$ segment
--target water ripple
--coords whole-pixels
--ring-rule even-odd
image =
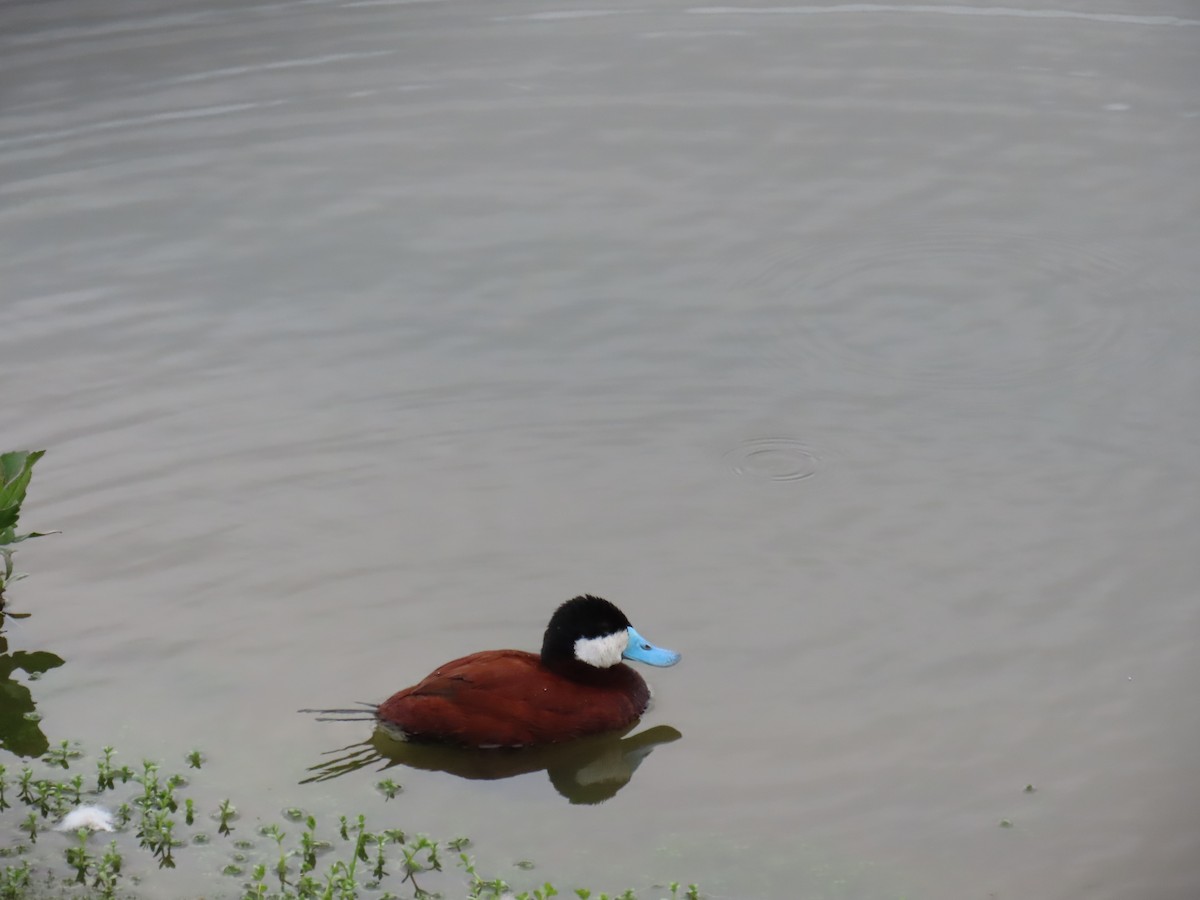
[[[1024,235],[958,232],[933,232],[870,242],[858,237],[839,246],[817,245],[773,263],[743,286],[775,309],[772,327],[785,323],[777,353],[789,365],[816,354],[830,364],[849,367],[870,374],[948,387],[981,387],[1003,385],[1079,365],[1104,353],[1145,309],[1138,299],[1148,287],[1122,265],[1076,246]]]
[[[821,460],[814,452],[799,441],[784,437],[761,437],[744,440],[736,447],[725,454],[725,458],[731,465],[732,471],[738,475],[778,482],[792,482],[807,479],[816,473]]]
[[[183,109],[169,110],[142,115],[117,118],[48,131],[35,132],[9,137],[0,138],[0,149],[10,147],[76,138],[100,133],[117,131],[122,132],[128,129],[141,126],[217,117],[280,106],[289,101],[283,100],[267,100],[269,101],[235,103]]]
[[[277,60],[191,73],[166,79],[157,83],[166,85],[191,83],[229,77],[236,77],[255,73],[323,66],[349,61],[354,61],[394,55],[396,51],[390,50],[371,51],[328,54],[317,56]]]
[[[1140,15],[1120,13],[1095,13],[1055,9],[1026,9],[1003,7],[973,7],[957,5],[838,4],[823,6],[747,7],[695,7],[687,10],[689,14],[710,15],[810,15],[864,13],[894,13],[1063,20],[1081,20],[1098,23],[1161,26],[1200,26],[1200,20],[1161,15]]]

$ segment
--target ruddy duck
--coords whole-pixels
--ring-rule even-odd
[[[629,727],[640,718],[650,701],[650,689],[640,675],[621,662],[623,658],[663,667],[677,664],[681,654],[655,646],[644,639],[614,603],[586,594],[563,603],[554,613],[546,629],[540,655],[518,650],[483,651],[448,662],[416,684],[393,695],[374,709],[376,718],[384,730],[410,741],[446,743],[477,748],[517,747],[561,742]]]

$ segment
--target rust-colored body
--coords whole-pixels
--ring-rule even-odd
[[[378,706],[377,717],[386,726],[401,731],[407,740],[448,743],[472,747],[512,747],[561,742],[580,737],[626,728],[636,722],[649,704],[650,690],[640,675],[623,663],[601,670],[578,662],[550,669],[537,654],[515,650],[483,651],[446,663],[417,684],[395,694]]]

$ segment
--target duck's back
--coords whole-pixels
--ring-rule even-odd
[[[511,747],[560,742],[583,736],[627,728],[641,716],[649,702],[650,690],[640,675],[624,664],[593,672],[586,682],[572,680],[548,670],[536,654],[514,650],[484,651],[446,663],[416,685],[396,693],[378,707],[378,718],[386,725],[400,730],[408,740],[444,742],[474,747]]]

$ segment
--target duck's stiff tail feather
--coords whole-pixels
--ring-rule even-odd
[[[356,701],[363,708],[323,709],[299,709],[299,713],[316,714],[318,721],[371,721],[376,720],[378,704],[361,701]]]

